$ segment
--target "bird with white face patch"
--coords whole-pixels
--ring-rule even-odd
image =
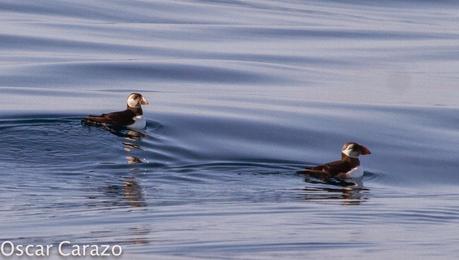
[[[341,180],[352,179],[360,179],[363,175],[363,170],[360,164],[359,155],[367,155],[371,154],[370,150],[364,146],[354,142],[350,142],[343,145],[341,152],[341,160],[330,162],[325,164],[310,168],[305,169],[299,173],[306,174],[313,177],[328,181],[333,178]]]
[[[114,128],[124,127],[135,130],[140,130],[146,128],[146,121],[143,114],[142,105],[147,105],[149,104],[148,100],[139,93],[131,93],[127,99],[127,109],[123,111],[107,113],[108,114],[94,115],[89,115],[81,121],[88,125],[101,125],[109,127],[116,127]]]

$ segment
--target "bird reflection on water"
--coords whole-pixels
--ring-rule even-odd
[[[146,205],[142,190],[142,187],[140,186],[135,178],[131,176],[132,177],[126,177],[123,182],[123,197],[128,203],[131,207],[145,207]]]
[[[319,181],[309,177],[305,177],[304,181],[310,185],[307,186],[315,185],[312,187],[305,187],[302,191],[302,199],[309,201],[339,201],[343,205],[359,205],[364,202],[368,200],[368,189],[364,187],[360,180],[359,185],[355,185],[355,183],[339,182],[325,182]]]
[[[146,203],[143,194],[143,190],[136,177],[142,170],[139,165],[143,163],[143,160],[134,154],[136,151],[143,150],[139,144],[146,135],[143,133],[132,130],[103,127],[106,130],[115,135],[123,138],[122,145],[126,155],[126,161],[129,166],[129,170],[126,176],[122,178],[122,183],[108,185],[105,189],[105,195],[112,197],[114,196],[123,198],[121,201],[115,201],[114,204],[118,205],[126,203],[132,207],[145,207]],[[115,181],[120,179],[114,178]]]
[[[140,158],[132,154],[130,154],[136,150],[143,150],[139,144],[140,140],[145,137],[146,134],[132,130],[129,130],[124,133],[123,147],[126,154],[126,159],[128,164],[135,167],[130,168],[130,176],[125,178],[123,182],[123,197],[128,203],[132,207],[145,207],[146,205],[142,189],[137,180],[135,174],[139,173],[140,169],[134,166],[143,162]]]
[[[132,130],[108,129],[111,133],[123,138],[122,144],[126,155],[127,164],[130,165],[128,175],[121,179],[122,184],[111,184],[105,188],[106,192],[105,195],[111,197],[116,200],[115,205],[126,205],[132,208],[143,208],[147,206],[144,195],[143,189],[136,176],[142,171],[139,164],[143,163],[143,160],[133,154],[136,151],[143,150],[139,143],[146,135],[143,133]],[[151,233],[151,229],[149,225],[133,223],[133,226],[129,227],[127,231],[126,237],[129,237],[124,242],[128,244],[134,244],[141,245],[150,243],[149,234]],[[115,180],[120,181],[116,177]]]

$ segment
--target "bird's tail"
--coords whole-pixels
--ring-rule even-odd
[[[311,177],[323,180],[326,180],[331,178],[330,174],[321,170],[319,170],[315,168],[305,168],[305,169],[298,171],[297,170],[297,174],[305,175]]]
[[[94,126],[96,125],[100,125],[104,124],[104,117],[100,116],[92,115],[88,115],[88,116],[82,119],[81,122],[83,125]]]

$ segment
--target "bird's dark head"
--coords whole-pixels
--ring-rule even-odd
[[[349,142],[349,143],[344,144],[342,148],[342,154],[348,157],[353,158],[357,158],[361,155],[367,155],[371,154],[370,150],[366,147],[357,143],[353,142]]]
[[[128,96],[127,101],[127,103],[128,107],[133,108],[138,108],[142,106],[140,105],[147,105],[149,104],[148,100],[139,93],[132,93]]]

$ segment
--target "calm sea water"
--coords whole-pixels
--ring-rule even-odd
[[[459,254],[459,90],[459,4],[454,1],[290,1],[27,1],[1,0],[0,5],[0,204],[0,241],[10,240],[16,243],[56,244],[65,239],[79,244],[118,244],[124,246],[124,258],[295,259],[315,258],[370,259],[455,259]],[[362,159],[365,169],[364,190],[351,190],[327,184],[309,182],[294,172],[305,166],[337,159],[342,144],[352,140],[367,145],[373,154]],[[133,91],[139,91],[149,98],[151,105],[145,108],[149,126],[143,133],[127,132],[118,137],[102,129],[82,127],[79,120],[88,113],[108,112],[124,109],[126,96]]]

